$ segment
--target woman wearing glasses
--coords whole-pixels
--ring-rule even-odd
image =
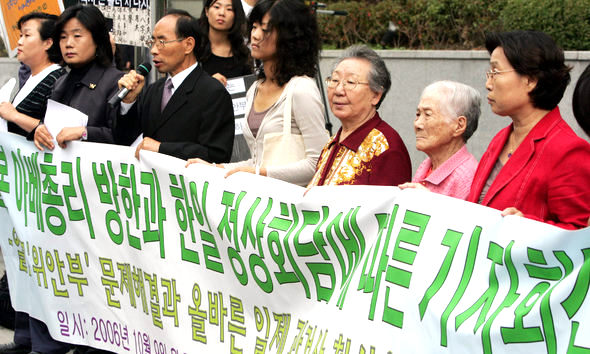
[[[343,55],[336,63],[330,77],[326,79],[330,107],[333,113],[341,122],[342,126],[337,133],[324,148],[320,157],[315,174],[309,186],[354,184],[359,185],[396,185],[411,181],[411,163],[406,147],[397,132],[381,119],[377,111],[391,85],[390,75],[383,61],[376,52],[365,46],[352,46],[345,51]]]
[[[524,31],[488,34],[486,41],[486,47],[490,54],[490,69],[486,74],[487,79],[488,101],[494,114],[511,117],[512,124],[502,130],[494,137],[480,161],[467,200],[501,210],[503,215],[518,215],[570,229],[586,227],[590,211],[590,144],[578,137],[562,118],[557,106],[570,80],[570,68],[565,65],[563,52],[548,35],[540,32]]]
[[[219,166],[228,170],[227,176],[237,172],[248,172],[267,176],[303,186],[307,185],[313,175],[316,163],[322,147],[329,138],[324,126],[323,106],[318,88],[312,77],[316,74],[316,65],[319,52],[319,35],[316,20],[309,8],[299,0],[262,0],[256,4],[249,17],[251,52],[253,58],[262,62],[262,69],[259,74],[259,79],[247,91],[246,120],[242,126],[244,135],[252,156],[249,160]],[[278,151],[277,137],[281,139],[289,135],[290,153],[282,156],[271,158],[272,153]],[[189,159],[188,164],[204,161],[198,159]]]
[[[61,77],[56,81],[51,98],[56,101],[74,108],[89,116],[87,126],[65,127],[54,138],[43,124],[39,125],[35,131],[34,138],[36,146],[42,151],[44,146],[52,150],[54,147],[53,138],[63,149],[68,141],[80,140],[107,143],[114,143],[112,129],[113,121],[116,115],[116,110],[111,108],[107,103],[108,99],[118,91],[117,81],[124,74],[112,65],[113,54],[106,20],[100,10],[94,6],[77,5],[68,8],[61,14],[56,24],[54,39],[59,44],[63,60],[71,70],[68,74]]]

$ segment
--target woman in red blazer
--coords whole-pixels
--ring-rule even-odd
[[[586,228],[590,214],[590,144],[576,135],[563,119],[557,106],[570,80],[570,68],[565,65],[563,52],[548,35],[540,32],[524,31],[488,34],[486,38],[486,47],[490,54],[490,69],[486,74],[486,87],[489,92],[487,98],[493,112],[501,116],[510,116],[512,124],[500,131],[493,139],[480,161],[467,200],[501,210],[503,215],[518,215],[570,229]]]

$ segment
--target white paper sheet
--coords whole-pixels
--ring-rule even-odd
[[[10,102],[10,97],[13,90],[16,84],[16,82],[15,78],[10,78],[0,89],[0,102]],[[4,119],[0,119],[0,132],[7,132],[7,121]]]
[[[65,127],[73,127],[86,126],[88,121],[88,116],[85,114],[73,108],[49,99],[48,101],[46,114],[44,123],[51,135],[55,138],[60,131]]]
[[[232,100],[234,115],[235,116],[245,115],[246,111],[246,107],[247,101],[246,97],[241,97],[233,99]]]
[[[239,93],[244,92],[246,91],[245,82],[243,77],[239,77],[237,78],[229,79],[227,80],[226,89],[230,94],[231,95]]]
[[[235,135],[239,135],[243,134],[243,124],[247,124],[246,119],[247,118],[240,118],[235,120]]]
[[[130,146],[132,147],[136,147],[142,142],[143,138],[143,134],[140,134],[136,139]]]

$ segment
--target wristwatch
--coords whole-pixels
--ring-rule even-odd
[[[81,139],[82,141],[86,141],[88,138],[87,133],[87,129],[85,128],[82,134]]]

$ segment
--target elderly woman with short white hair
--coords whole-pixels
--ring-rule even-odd
[[[427,154],[428,158],[421,163],[411,183],[406,183],[398,186],[403,189],[408,188],[427,189],[433,192],[461,199],[466,199],[470,191],[470,187],[477,167],[478,162],[467,149],[465,143],[473,134],[477,128],[480,111],[481,97],[477,90],[467,85],[451,81],[438,81],[427,86],[424,90],[417,108],[414,126],[416,137],[416,149]]]

